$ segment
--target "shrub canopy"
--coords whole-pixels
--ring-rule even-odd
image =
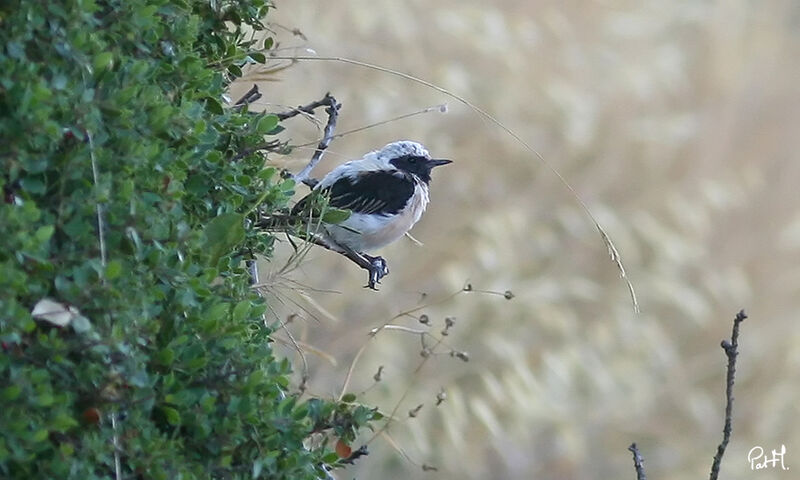
[[[247,227],[247,218],[258,206],[268,212],[286,207],[295,183],[283,178],[256,153],[232,161],[239,153],[264,142],[264,136],[279,129],[277,117],[222,105],[226,88],[248,63],[264,62],[272,39],[256,35],[269,6],[265,1],[70,0],[57,2],[11,1],[0,6],[0,158],[2,162],[0,224],[0,478],[115,478],[118,472],[125,478],[319,478],[343,461],[330,449],[335,438],[351,443],[358,428],[380,414],[364,406],[313,399],[305,401],[289,391],[290,363],[273,357],[266,301],[252,292],[244,261],[255,254],[270,255],[274,237]]]

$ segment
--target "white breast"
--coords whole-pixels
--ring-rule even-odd
[[[336,244],[346,247],[358,252],[369,252],[394,242],[408,232],[421,217],[429,201],[428,186],[422,182],[416,182],[414,193],[402,211],[393,216],[369,215],[354,213],[346,220],[340,224],[324,226],[328,237],[333,241],[331,246],[336,250]]]

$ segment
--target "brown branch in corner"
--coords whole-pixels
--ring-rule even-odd
[[[738,353],[738,339],[740,323],[748,317],[743,310],[739,311],[734,320],[730,342],[726,340],[721,341],[721,346],[724,350],[728,360],[727,368],[726,391],[726,398],[725,421],[723,431],[723,438],[717,449],[711,468],[710,480],[717,480],[722,459],[731,436],[732,428],[733,389],[735,377],[736,360]]]
[[[744,310],[740,310],[734,319],[731,338],[729,342],[727,339],[721,342],[721,346],[725,352],[728,362],[727,366],[726,389],[726,399],[725,418],[723,432],[723,438],[714,457],[711,469],[710,480],[717,480],[722,459],[730,439],[732,430],[733,389],[735,378],[736,359],[738,354],[738,343],[739,329],[741,322],[748,318]],[[634,466],[636,470],[637,480],[646,480],[642,457],[635,442],[627,449],[633,453]]]
[[[637,447],[636,443],[632,443],[628,448],[629,451],[632,452],[634,465],[636,472],[637,480],[646,480],[646,476],[643,463],[644,461]]]

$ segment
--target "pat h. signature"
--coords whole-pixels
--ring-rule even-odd
[[[765,454],[764,449],[760,446],[754,446],[748,453],[748,460],[751,470],[758,470],[770,468],[777,468],[779,465],[782,470],[787,470],[790,468],[784,465],[784,459],[786,452],[786,447],[782,443],[780,450],[772,449],[771,454]]]

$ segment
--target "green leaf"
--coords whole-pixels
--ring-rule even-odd
[[[347,403],[351,403],[355,401],[356,399],[356,395],[352,393],[348,393],[344,395],[343,394],[341,401]]]
[[[48,393],[42,393],[36,397],[36,402],[38,406],[45,407],[49,407],[54,403],[55,399],[52,394]]]
[[[213,265],[223,256],[231,254],[233,249],[245,239],[245,233],[242,215],[234,213],[226,213],[218,216],[209,222],[205,229],[206,245],[206,249]]]
[[[108,280],[112,280],[118,277],[122,272],[122,263],[118,260],[112,260],[107,264],[105,272],[105,276]]]
[[[274,176],[277,171],[278,170],[274,167],[268,167],[262,170],[257,174],[258,178],[265,181],[270,179]]]
[[[240,78],[243,74],[243,73],[240,67],[236,65],[231,65],[228,67],[228,71],[232,74],[231,75],[236,78]]]
[[[296,186],[296,182],[292,179],[288,178],[279,184],[279,189],[284,192],[292,191],[295,186]]]
[[[94,57],[92,64],[93,68],[96,73],[100,73],[113,67],[114,56],[112,52],[102,52]]]
[[[250,311],[251,307],[251,302],[248,300],[243,300],[236,305],[233,310],[233,322],[239,323],[243,321],[247,316]]]
[[[334,208],[331,207],[325,210],[322,216],[322,221],[329,224],[337,224],[342,222],[348,219],[351,215],[351,211]]]
[[[31,441],[34,443],[39,443],[44,441],[48,438],[49,434],[48,430],[46,429],[41,429],[33,434],[31,437]]]
[[[206,97],[206,106],[209,111],[215,114],[221,115],[225,112],[220,102],[216,99],[211,97]]]
[[[21,387],[17,385],[12,385],[0,390],[0,398],[6,401],[10,401],[14,400],[19,397],[22,391]]]
[[[77,315],[72,319],[71,324],[72,327],[76,333],[85,333],[91,330],[92,328],[91,322],[83,315]]]
[[[180,425],[181,419],[180,414],[178,410],[174,408],[167,406],[161,406],[161,410],[165,417],[168,423],[174,426]]]
[[[219,303],[214,305],[206,311],[205,317],[210,320],[219,321],[217,320],[222,320],[229,310],[231,304],[225,303]]]
[[[33,194],[41,194],[45,193],[46,189],[45,183],[41,180],[37,178],[31,177],[25,177],[21,179],[20,184],[23,190]]]
[[[274,115],[267,115],[260,118],[256,126],[256,131],[261,135],[265,135],[274,130],[278,126],[279,120],[278,116]]]
[[[78,422],[71,416],[62,413],[57,416],[51,423],[51,427],[57,431],[63,432],[68,430],[71,428],[78,426]]]
[[[47,242],[52,236],[54,232],[54,226],[50,225],[46,225],[38,228],[35,234],[35,238],[42,243]]]
[[[170,348],[163,348],[156,356],[156,360],[160,365],[168,366],[172,364],[174,360],[175,356],[175,352]]]
[[[255,62],[263,64],[266,63],[266,57],[263,53],[259,52],[252,52],[248,54],[250,58],[254,60]]]

